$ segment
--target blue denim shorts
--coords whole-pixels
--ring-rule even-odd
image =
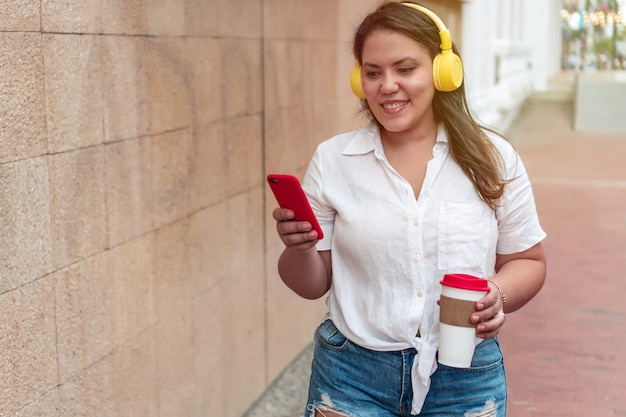
[[[399,417],[410,416],[412,397],[411,370],[416,353],[416,349],[386,352],[375,351],[363,348],[351,342],[338,331],[331,320],[327,320],[318,327],[315,336],[315,344],[307,406],[304,416],[315,417],[315,411],[329,411],[350,417]],[[435,417],[460,417],[483,416],[504,417],[506,413],[506,402],[507,394],[502,354],[497,339],[486,339],[478,345],[470,368],[462,369],[448,367],[440,364],[431,378],[431,386],[420,416]]]

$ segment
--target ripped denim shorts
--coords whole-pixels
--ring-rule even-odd
[[[338,331],[331,320],[327,320],[318,327],[315,336],[315,345],[308,399],[305,416],[314,417],[317,410],[322,417],[327,410],[346,417],[401,417],[410,416],[412,397],[411,370],[416,353],[415,349],[386,352],[375,351],[363,348],[351,342]],[[502,417],[506,416],[506,399],[507,395],[502,355],[497,339],[486,339],[478,345],[470,368],[462,369],[448,367],[440,364],[431,378],[431,387],[419,416],[434,417],[476,417],[481,416]]]

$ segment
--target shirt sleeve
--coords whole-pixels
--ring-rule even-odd
[[[503,195],[499,201],[496,213],[498,224],[498,240],[496,251],[500,254],[509,254],[521,252],[530,248],[544,239],[546,235],[540,224],[535,203],[532,187],[524,165],[520,157],[507,141],[507,146],[499,146],[505,169],[505,177],[508,181]]]
[[[334,230],[335,210],[324,197],[324,188],[323,183],[325,179],[323,172],[323,146],[319,145],[309,164],[303,180],[302,185],[324,234],[324,238],[317,243],[317,250],[329,250],[331,249]]]

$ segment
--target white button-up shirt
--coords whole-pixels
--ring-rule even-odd
[[[361,129],[334,137],[320,144],[309,165],[302,183],[326,237],[317,244],[318,251],[332,250],[332,284],[327,300],[329,315],[339,330],[354,343],[373,350],[390,351],[414,347],[418,353],[412,371],[414,395],[413,414],[421,409],[430,385],[430,376],[435,370],[439,331],[439,315],[440,281],[445,273],[465,273],[486,278],[493,277],[496,253],[507,254],[525,251],[545,238],[545,234],[539,223],[531,188],[524,166],[510,143],[495,134],[487,133],[502,156],[506,178],[510,180],[495,212],[481,200],[474,186],[448,152],[448,140],[444,129],[440,129],[419,195],[415,196],[411,185],[399,175],[386,159],[378,129],[374,124]]]

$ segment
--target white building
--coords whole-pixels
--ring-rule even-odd
[[[541,91],[547,89],[550,79],[560,71],[561,41],[560,11],[561,7],[560,0],[466,0],[462,6],[462,54],[466,76],[465,80],[470,102],[480,120],[485,123],[499,130],[505,130],[515,117],[525,99],[534,91]]]

